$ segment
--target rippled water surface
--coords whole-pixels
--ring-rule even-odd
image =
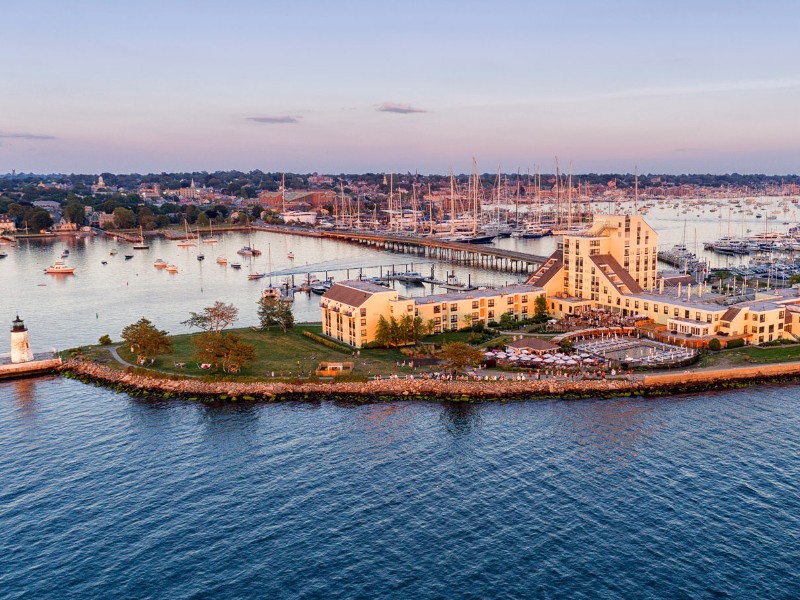
[[[60,378],[0,382],[0,596],[14,598],[112,597],[415,598],[560,597],[600,598],[669,597],[797,598],[800,594],[800,389],[788,386],[652,400],[545,401],[496,404],[409,403],[346,405],[336,403],[220,405],[138,399]]]

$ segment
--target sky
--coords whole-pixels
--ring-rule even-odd
[[[269,0],[186,1],[28,0],[4,2],[0,60],[0,172],[158,172],[230,169],[322,173],[393,172],[469,172],[473,156],[481,171],[553,170],[555,161],[574,172],[710,173],[797,173],[800,169],[800,1],[672,0],[453,1]]]

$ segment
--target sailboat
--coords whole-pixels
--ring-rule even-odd
[[[214,244],[218,242],[218,239],[213,236],[213,225],[210,221],[209,223],[210,231],[210,236],[205,238],[203,238],[203,243],[208,244]]]
[[[203,261],[205,257],[203,253],[198,249],[198,253],[196,257],[197,261]],[[200,242],[200,230],[198,225],[197,236],[198,234],[198,245]]]
[[[184,218],[185,234],[185,239],[178,241],[176,245],[179,247],[192,247],[196,245],[194,241],[190,237],[188,226],[188,222]]]
[[[149,245],[144,243],[143,230],[141,226],[140,227],[140,238],[138,243],[134,243],[132,247],[135,250],[144,250],[149,249]]]
[[[252,246],[251,237],[251,230],[248,223],[248,231],[247,229],[248,237],[248,245],[237,251],[237,254],[244,256],[260,256],[262,252]]]
[[[273,287],[272,282],[272,276],[271,253],[271,245],[268,245],[268,267],[270,274],[270,281],[268,287],[262,291],[262,298],[270,298],[281,299],[281,293],[280,289]]]

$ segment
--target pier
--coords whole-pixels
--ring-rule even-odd
[[[359,231],[324,231],[322,237],[366,245],[389,251],[422,256],[432,259],[492,270],[516,273],[531,273],[548,259],[548,257],[495,248],[490,246],[448,241],[434,238],[380,233],[370,233]]]

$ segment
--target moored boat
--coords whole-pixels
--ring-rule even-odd
[[[45,274],[60,275],[69,275],[74,274],[76,268],[67,266],[64,262],[60,261],[55,261],[54,264],[45,270]]]
[[[167,267],[168,266],[167,262],[161,259],[157,259],[154,263],[154,267],[157,269],[163,269]]]

